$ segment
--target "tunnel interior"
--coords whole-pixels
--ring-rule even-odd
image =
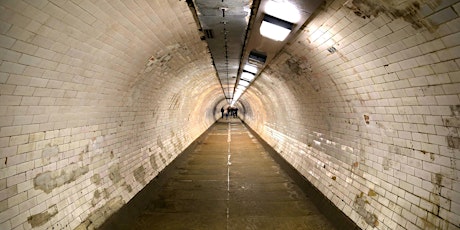
[[[198,28],[196,16],[190,8],[193,1],[167,0],[163,1],[23,0],[1,0],[0,8],[0,229],[96,229],[139,192],[182,152],[221,117],[220,109],[229,105],[206,41]],[[255,132],[338,208],[362,229],[460,229],[460,17],[460,3],[456,0],[414,0],[394,1],[372,0],[325,0],[273,58],[236,103],[240,119]]]

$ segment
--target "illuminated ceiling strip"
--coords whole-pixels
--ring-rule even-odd
[[[292,23],[296,23],[299,22],[301,16],[300,15],[298,7],[297,7],[293,4],[287,1],[271,0],[273,1],[268,1],[265,7],[265,12],[268,14],[278,18]]]
[[[243,71],[242,76],[241,74],[241,79],[247,81],[251,82],[252,81],[255,79],[255,75],[251,73]]]
[[[249,86],[250,83],[246,81],[242,80],[241,81],[240,80],[238,84],[242,86],[246,86],[245,87]]]
[[[246,64],[243,69],[244,70],[250,73],[255,74],[259,71],[258,70],[257,67],[256,67],[252,65]]]
[[[276,41],[284,41],[291,31],[293,25],[294,24],[289,22],[266,14],[262,22],[260,29],[260,34],[263,36]]]

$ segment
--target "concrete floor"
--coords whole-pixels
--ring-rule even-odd
[[[172,169],[168,170],[167,175],[162,175],[163,182],[151,183],[138,195],[143,197],[137,201],[142,204],[142,210],[128,211],[131,202],[124,207],[124,213],[130,213],[131,217],[115,215],[103,225],[101,229],[257,229],[334,229],[333,225],[319,211],[308,197],[291,178],[265,150],[262,145],[246,128],[238,119],[230,119],[218,121],[190,152],[176,162]]]

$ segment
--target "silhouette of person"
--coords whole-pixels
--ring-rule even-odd
[[[223,107],[222,106],[221,111],[222,117],[221,118],[225,117],[224,116],[224,111],[225,111]]]
[[[234,111],[234,117],[237,118],[238,116],[237,117],[238,109],[239,108],[235,108]]]

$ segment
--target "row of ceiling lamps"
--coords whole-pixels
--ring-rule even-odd
[[[279,1],[268,1],[265,7],[265,15],[260,27],[260,34],[265,37],[277,41],[284,41],[290,33],[294,24],[299,21],[300,17],[297,7],[286,1]],[[259,72],[259,70],[256,63],[260,62],[262,58],[264,63],[267,56],[262,57],[257,53],[253,53],[257,59],[255,63],[251,63],[251,52],[248,63],[246,63],[244,67],[237,85],[231,102],[231,106],[234,106],[239,99],[256,77]]]

